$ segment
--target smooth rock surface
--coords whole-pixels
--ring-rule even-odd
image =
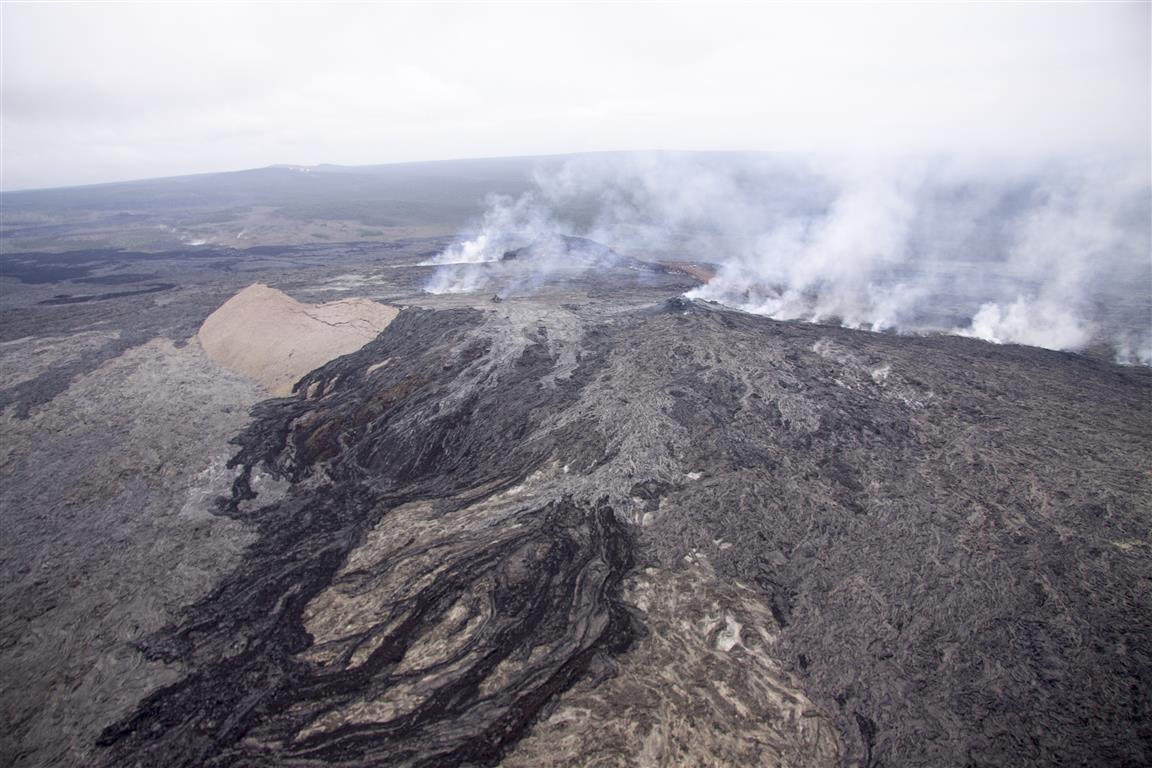
[[[383,330],[398,314],[398,309],[371,300],[356,298],[311,305],[297,301],[283,292],[260,283],[255,283],[236,294],[205,320],[196,337],[212,360],[259,381],[269,393],[278,396],[290,394],[293,386],[301,376],[335,358],[357,350]]]

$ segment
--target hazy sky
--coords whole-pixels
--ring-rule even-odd
[[[936,152],[1007,155],[1109,151],[1148,164],[1150,124],[1150,16],[1148,3],[910,5],[528,4],[468,5],[434,4],[2,4],[2,185],[6,190],[255,167],[276,163],[365,163],[618,149],[732,149],[851,152]]]

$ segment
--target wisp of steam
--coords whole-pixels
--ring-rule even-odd
[[[1146,172],[1102,161],[1008,166],[974,162],[885,159],[880,165],[827,158],[806,159],[731,153],[586,154],[540,164],[532,191],[517,198],[494,197],[474,229],[428,263],[439,265],[425,288],[430,292],[526,292],[548,279],[550,271],[572,266],[543,258],[511,266],[500,261],[507,251],[556,235],[576,235],[602,243],[623,256],[650,261],[675,259],[715,265],[715,277],[687,295],[779,319],[796,319],[903,333],[946,332],[988,340],[1070,350],[1109,344],[1120,362],[1152,364],[1152,192]]]

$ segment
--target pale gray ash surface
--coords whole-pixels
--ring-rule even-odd
[[[1152,759],[1152,377],[1147,370],[1080,355],[945,336],[908,337],[768,319],[681,297],[697,283],[690,275],[623,260],[554,273],[520,293],[424,294],[443,236],[426,234],[389,242],[133,250],[4,251],[0,324],[0,709],[5,723],[0,761],[15,766],[630,765],[947,766],[1147,765]],[[359,295],[403,308],[377,339],[303,377],[292,396],[276,400],[206,356],[193,338],[205,316],[257,279],[310,304]]]

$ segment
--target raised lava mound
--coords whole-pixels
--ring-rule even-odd
[[[1000,347],[961,338],[904,338],[769,320],[681,300],[602,315],[588,308],[507,301],[489,311],[405,309],[375,341],[303,377],[294,396],[260,404],[233,463],[242,470],[221,512],[254,525],[258,539],[217,589],[144,647],[147,656],[185,665],[184,679],[153,694],[102,737],[109,765],[461,765],[515,761],[517,744],[544,763],[951,765],[1148,764],[1152,759],[1152,610],[1148,540],[1150,389],[1147,373],[1035,348]],[[703,593],[718,595],[701,644],[659,642],[688,620],[677,614]],[[753,674],[709,681],[718,663],[763,656],[776,659],[775,684]],[[631,580],[647,572],[670,596],[666,602],[633,599]],[[667,676],[659,686],[611,689],[641,666]],[[667,721],[679,688],[698,697],[694,715]],[[749,718],[750,706],[770,695],[792,716]],[[576,728],[578,754],[547,737]],[[603,690],[643,690],[645,695],[605,702]],[[687,679],[697,654],[707,658],[699,679]]]

